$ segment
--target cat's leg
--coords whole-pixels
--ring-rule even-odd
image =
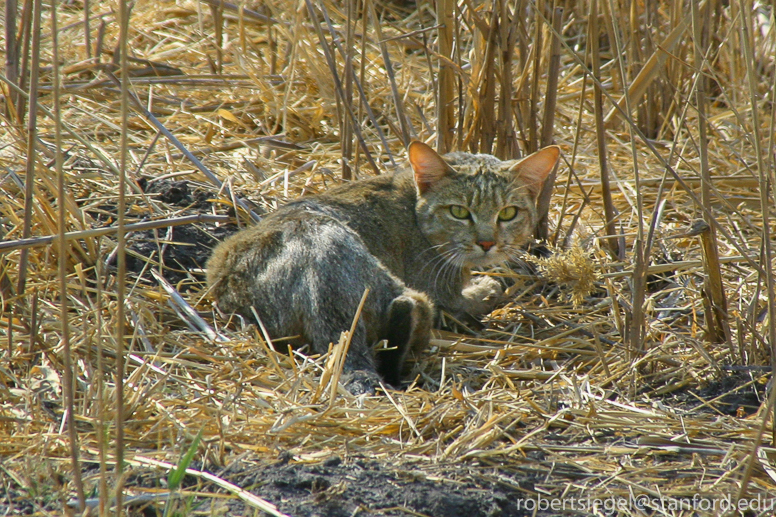
[[[305,333],[317,353],[325,353],[330,343],[337,343],[342,332],[351,328],[354,318],[358,317],[343,367],[343,382],[349,391],[354,394],[373,393],[380,383],[374,347],[384,336],[387,321],[391,318],[391,302],[407,288],[397,279],[371,254],[357,234],[340,222],[322,218],[322,223],[312,232],[305,234],[313,243],[305,245],[307,266],[301,283],[307,291],[308,305],[303,312],[309,315],[304,321]],[[360,314],[356,315],[361,299],[367,288],[369,292]],[[407,337],[393,339],[406,342]]]
[[[393,300],[390,306],[385,339],[386,343],[385,348],[377,348],[376,353],[377,367],[380,374],[385,381],[394,386],[398,386],[401,380],[401,369],[408,350],[408,346],[412,330],[412,313],[415,303],[409,298],[401,296]]]
[[[463,311],[468,314],[477,318],[489,313],[504,299],[504,292],[500,283],[495,279],[491,277],[482,275],[478,275],[471,278],[470,282],[464,288],[462,292],[463,304]]]
[[[405,372],[405,362],[408,356],[421,352],[428,345],[434,314],[433,306],[425,295],[407,288],[402,295],[394,299],[390,305],[386,332],[387,346],[386,350],[377,350],[377,358],[378,370],[382,377],[390,384],[395,386],[399,385]]]

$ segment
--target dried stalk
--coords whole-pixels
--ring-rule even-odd
[[[616,212],[613,203],[608,171],[606,137],[603,116],[603,104],[601,82],[599,42],[600,34],[598,23],[599,12],[598,7],[598,0],[591,0],[591,13],[589,19],[589,34],[588,38],[591,44],[592,69],[594,81],[594,102],[597,151],[605,219],[605,231],[609,237],[606,241],[611,254],[616,257],[622,257],[624,250],[619,250],[616,238],[617,228],[615,224]]]
[[[475,52],[482,55],[476,83],[472,79],[472,85],[476,88],[472,95],[479,98],[477,116],[479,135],[477,148],[472,150],[489,154],[493,153],[493,145],[498,135],[496,124],[496,50],[499,45],[498,34],[499,18],[499,10],[494,6],[491,15],[491,19],[486,31],[479,37],[481,48]]]
[[[706,319],[710,342],[715,343],[726,343],[735,357],[728,320],[727,307],[727,299],[724,289],[715,228],[708,219],[713,218],[710,170],[708,160],[707,110],[706,103],[707,80],[704,72],[706,55],[708,51],[709,27],[710,22],[708,8],[702,18],[697,6],[694,2],[691,8],[694,43],[694,62],[698,75],[696,86],[696,108],[698,112],[698,128],[701,182],[701,201],[705,207],[704,218],[709,228],[701,236],[704,259],[704,267],[706,275],[704,288],[711,304],[711,310]]]
[[[70,336],[67,277],[68,244],[64,237],[67,225],[66,221],[67,209],[65,183],[65,176],[63,168],[63,144],[61,127],[59,123],[61,115],[59,56],[59,31],[57,19],[57,6],[53,5],[51,12],[51,20],[53,59],[53,104],[55,116],[55,167],[57,176],[59,245],[58,250],[58,274],[60,301],[60,327],[64,361],[64,393],[72,472],[76,491],[78,511],[83,511],[85,498],[79,453],[79,442],[76,427],[75,398],[75,384]]]
[[[32,15],[32,50],[30,88],[28,103],[29,107],[27,133],[27,157],[25,183],[23,238],[29,238],[31,234],[33,193],[35,180],[35,164],[37,157],[37,122],[38,92],[40,61],[40,49],[41,15],[42,4],[41,0],[33,1],[34,8]],[[25,292],[28,264],[28,255],[24,250],[19,261],[19,274],[17,282],[17,293],[21,294]]]
[[[16,34],[17,22],[16,17],[18,9],[18,0],[6,0],[5,9],[5,69],[7,78],[15,84],[19,85],[19,68],[20,50],[16,44],[17,40]],[[9,119],[14,120],[18,123],[22,123],[22,109],[20,103],[21,99],[16,91],[11,91],[6,106],[6,115]]]
[[[437,23],[440,27],[438,33],[440,57],[445,59],[439,59],[439,70],[437,80],[437,100],[436,104],[437,118],[437,132],[436,145],[438,152],[445,153],[452,150],[453,139],[455,135],[454,84],[455,78],[454,71],[450,63],[454,62],[453,48],[454,40],[454,14],[455,4],[454,0],[437,0],[436,5]]]
[[[223,182],[219,179],[165,127],[149,110],[144,107],[140,101],[135,95],[128,92],[128,98],[139,112],[150,122],[169,140],[215,185],[220,188],[226,188],[228,193],[228,187],[224,186]],[[251,217],[253,221],[257,221],[261,218],[241,199],[234,197],[235,203],[247,213]],[[124,80],[124,75],[120,81],[111,73],[107,73],[111,80],[117,84],[123,84]],[[121,178],[123,173],[119,170],[119,177]]]
[[[214,37],[214,41],[216,52],[216,61],[214,69],[214,73],[219,75],[223,73],[223,50],[222,46],[223,38],[223,27],[224,23],[223,6],[218,4],[210,4],[210,10],[213,17]],[[211,59],[208,55],[208,62]]]
[[[276,24],[281,23],[276,20],[251,9],[246,8],[243,4],[239,6],[223,0],[201,0],[203,3],[231,11],[238,12],[248,20],[269,24]]]
[[[83,0],[84,32],[84,45],[85,59],[90,60],[92,56],[91,41],[91,23],[90,25],[91,17],[90,0]]]
[[[544,44],[542,36],[542,32],[543,24],[539,22],[543,17],[542,15],[545,8],[544,0],[538,0],[534,5],[534,35],[532,48],[533,54],[532,73],[533,71],[530,93],[529,120],[528,123],[529,130],[528,153],[532,153],[538,150],[539,146],[538,114],[539,94],[539,80],[542,75],[541,64],[541,60],[544,50]]]
[[[500,55],[500,93],[498,103],[498,112],[496,123],[498,137],[495,156],[503,160],[513,159],[519,155],[519,148],[514,130],[514,125],[512,105],[512,101],[515,96],[512,66],[515,55],[519,18],[516,13],[510,10],[510,2],[500,0],[498,4],[500,9],[500,22],[498,26],[499,31],[498,36]]]
[[[369,288],[366,288],[354,315],[350,330],[338,344],[338,348],[334,356],[335,361],[333,365],[333,369],[331,381],[331,386],[329,402],[327,410],[332,410],[337,399],[336,395],[339,387],[339,382],[344,367],[346,355],[350,347],[357,325],[362,313],[365,302],[369,293]]]
[[[22,32],[21,67],[18,85],[21,91],[26,91],[28,83],[28,78],[31,74],[30,67],[30,61],[34,52],[31,51],[31,45],[34,38],[33,32],[35,1],[26,0],[22,10],[21,28]],[[20,102],[17,107],[18,111],[23,113],[27,111],[24,99],[20,99]],[[21,93],[17,89],[17,93]]]
[[[551,50],[550,62],[546,92],[540,146],[545,147],[552,144],[554,140],[554,122],[557,94],[558,79],[560,72],[560,44],[563,12],[563,8],[555,8],[553,12]],[[554,192],[557,173],[557,165],[550,174],[543,186],[537,201],[537,207],[538,221],[536,231],[536,238],[543,241],[547,240],[549,236],[549,210],[552,196]]]
[[[381,22],[378,17],[374,5],[374,0],[365,0],[366,7],[369,11],[371,20],[377,37],[383,61],[388,77],[391,88],[397,118],[399,122],[401,130],[400,136],[405,149],[410,143],[414,132],[408,123],[403,101],[397,85],[393,68],[385,39],[382,33]]]
[[[347,0],[346,36],[345,49],[344,81],[345,85],[345,97],[344,102],[352,104],[353,100],[353,83],[354,79],[353,60],[355,50],[354,29],[354,24],[357,23],[356,16],[356,0]],[[349,117],[340,117],[340,124],[342,155],[342,175],[343,179],[348,180],[352,179],[353,173],[351,166],[351,162],[353,154],[353,135],[352,122]]]
[[[315,30],[319,39],[319,42],[324,52],[328,66],[335,84],[336,92],[340,99],[344,99],[345,95],[341,80],[337,71],[335,59],[329,46],[326,41],[320,25],[316,20],[316,12],[311,0],[305,0]],[[353,123],[352,127],[355,132],[362,150],[376,175],[381,173],[380,169],[374,160],[365,141],[362,136],[359,125],[349,104],[344,104],[343,107]]]
[[[228,216],[199,214],[195,215],[155,220],[125,225],[124,232],[130,232],[141,231],[197,223],[211,222],[216,223],[225,223],[234,220]],[[0,252],[46,246],[53,243],[57,243],[61,237],[57,235],[38,237],[26,239],[0,241]],[[113,234],[119,231],[119,227],[105,227],[64,233],[64,239],[68,241],[99,237]]]
[[[95,401],[95,431],[99,465],[99,480],[98,484],[100,497],[98,506],[99,510],[98,515],[106,515],[107,500],[109,496],[108,481],[108,467],[107,462],[109,442],[107,432],[111,419],[107,414],[105,382],[104,345],[106,332],[110,332],[109,327],[105,323],[103,318],[104,284],[104,274],[101,260],[96,260],[95,267],[96,290],[95,297],[96,332],[96,345],[93,347],[95,351],[96,375],[94,386],[96,392]]]
[[[349,51],[342,48],[338,34],[330,18],[323,2],[320,2],[319,6],[326,22],[330,34],[334,45],[338,50],[339,54],[346,60],[346,73],[350,75],[350,79],[355,85],[359,92],[360,99],[359,112],[362,107],[365,109],[370,121],[378,135],[383,145],[384,150],[387,154],[392,165],[396,167],[396,163],[383,131],[370,105],[363,87],[365,68],[365,59],[361,59],[361,79],[356,78],[354,70],[348,70],[348,66],[352,67],[352,63],[348,64],[346,57]],[[357,138],[363,150],[366,145],[361,132],[361,127],[357,122],[361,118],[355,116],[350,107],[351,130],[354,130]],[[366,39],[362,37],[362,57],[366,55],[364,48],[366,44]],[[365,34],[367,25],[366,16],[362,16],[363,29]],[[371,156],[367,153],[367,157],[372,164]]]
[[[667,59],[680,41],[685,31],[690,25],[692,19],[689,13],[671,31],[657,47],[628,87],[627,94],[622,96],[617,102],[616,107],[612,108],[605,118],[605,122],[608,127],[616,116],[626,113],[626,102],[636,102],[646,92],[648,87],[659,77],[659,73],[665,65]],[[707,12],[708,2],[702,2],[700,8],[701,13]]]
[[[119,153],[118,199],[117,218],[118,235],[116,252],[117,258],[115,332],[116,354],[116,370],[114,374],[115,390],[115,454],[116,461],[114,485],[117,517],[123,515],[124,469],[125,443],[124,438],[125,406],[124,380],[125,374],[125,343],[126,257],[126,193],[128,162],[128,122],[130,106],[129,83],[129,69],[128,50],[130,7],[125,1],[119,3],[119,44],[121,77],[120,78],[120,104],[121,136]]]
[[[649,259],[648,250],[645,245],[643,203],[640,185],[640,174],[638,166],[638,156],[633,129],[636,125],[629,124],[631,156],[636,193],[636,213],[637,235],[633,245],[634,263],[634,270],[632,278],[632,292],[631,323],[629,333],[630,351],[642,352],[645,348],[645,321],[644,306],[646,286],[646,273]],[[625,86],[628,77],[623,57],[623,48],[617,27],[611,26],[610,40],[615,41],[615,53],[619,67],[620,75]],[[626,112],[629,117],[633,110],[629,98],[626,94]],[[608,0],[610,17],[614,18],[614,1]],[[620,253],[623,253],[624,243],[620,240]]]
[[[554,140],[554,121],[557,96],[558,80],[560,72],[560,46],[563,12],[562,8],[558,7],[553,10],[551,50],[546,91],[540,146],[544,147],[552,144]]]

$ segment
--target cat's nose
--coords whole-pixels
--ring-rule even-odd
[[[493,241],[478,241],[477,244],[486,252],[490,250],[495,244],[495,242]]]

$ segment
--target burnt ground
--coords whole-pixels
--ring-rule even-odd
[[[129,252],[126,257],[127,270],[136,274],[141,274],[149,278],[146,268],[148,263],[143,257],[149,258],[156,263],[160,254],[163,258],[163,276],[175,286],[184,280],[203,281],[205,266],[213,248],[221,241],[236,231],[236,226],[193,225],[189,224],[157,230],[150,230],[133,233],[128,242]],[[184,282],[178,290],[186,291],[191,282]]]
[[[746,417],[756,413],[767,396],[765,385],[757,381],[764,369],[757,368],[745,369],[740,371],[728,370],[723,376],[713,379],[701,387],[685,388],[665,397],[663,401],[668,405],[689,409],[697,412],[712,413],[731,416]]]
[[[215,472],[218,476],[239,486],[275,505],[280,512],[295,517],[397,516],[414,515],[453,517],[518,517],[532,515],[558,515],[542,512],[534,513],[530,502],[528,510],[522,500],[535,494],[533,482],[540,480],[540,472],[503,466],[404,464],[396,465],[358,457],[345,460],[335,456],[316,464],[296,464],[288,455],[283,454],[274,464],[242,458],[226,468]],[[181,499],[176,502],[179,511],[221,515],[251,515],[253,511],[238,499],[196,498],[188,500]],[[130,479],[128,485],[163,488],[165,483],[155,471]],[[131,513],[137,515],[161,515],[165,502],[150,503],[146,501],[136,506]],[[214,487],[198,485],[199,479],[188,475],[184,480],[184,487],[190,490],[212,491]]]
[[[519,517],[531,515],[553,515],[541,511],[537,513],[523,507],[522,498],[533,497],[533,480],[539,473],[502,470],[497,467],[476,467],[464,464],[417,468],[411,465],[394,465],[366,459],[342,460],[336,456],[318,464],[298,464],[282,459],[274,464],[242,458],[226,469],[214,472],[220,477],[275,505],[280,512],[293,517],[399,516],[412,515],[454,517]],[[255,510],[237,498],[206,497],[185,495],[168,501],[166,497],[154,498],[150,489],[166,490],[166,473],[136,471],[125,483],[129,494],[145,494],[141,496],[127,495],[128,516],[153,516],[170,515],[168,505],[175,510],[171,515],[256,515]],[[41,510],[56,511],[58,500],[45,509],[36,505],[12,486],[0,487],[0,511],[5,515],[32,515]],[[183,482],[183,490],[191,492],[225,494],[224,490],[188,475]],[[97,475],[96,466],[84,474]],[[97,498],[88,500],[90,505],[98,504]],[[7,501],[19,501],[18,505],[7,505]]]
[[[336,457],[319,466],[289,465],[270,467],[269,471],[260,469],[256,474],[260,480],[266,480],[262,488],[267,498],[276,501],[282,512],[297,516],[346,517],[354,514],[357,508],[361,508],[364,515],[406,515],[408,510],[430,516],[464,517],[521,516],[534,514],[518,505],[521,499],[534,492],[534,481],[539,473],[502,470],[494,467],[477,467],[465,464],[442,466],[430,473],[407,466],[387,465],[376,461],[360,460],[343,463]]]
[[[186,291],[193,282],[204,281],[205,264],[215,246],[238,229],[237,225],[231,224],[218,226],[214,224],[188,224],[128,233],[126,263],[127,271],[131,274],[140,275],[142,280],[155,283],[149,272],[149,268],[162,268],[162,275],[181,291]],[[213,200],[217,193],[199,186],[194,186],[187,181],[151,180],[142,177],[137,183],[143,191],[158,202],[167,205],[181,216],[210,213]],[[101,214],[91,214],[99,219],[106,219],[105,214],[115,214],[116,208],[115,206],[101,206]],[[109,264],[115,265],[115,256]]]

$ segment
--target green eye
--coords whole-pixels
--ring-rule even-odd
[[[501,210],[498,215],[498,219],[501,221],[510,221],[516,217],[518,210],[515,206],[508,206]]]
[[[469,210],[465,207],[460,205],[451,205],[449,209],[452,216],[458,219],[466,219],[470,218],[470,214]]]

